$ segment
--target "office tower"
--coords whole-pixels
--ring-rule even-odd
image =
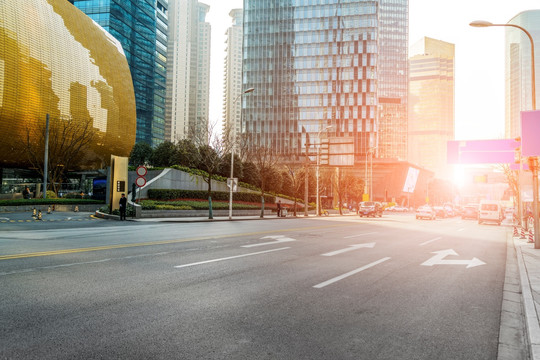
[[[223,134],[229,138],[224,140],[230,140],[235,139],[240,132],[241,110],[242,82],[242,41],[243,19],[243,9],[232,9],[229,14],[232,19],[232,26],[227,29],[226,36],[226,54],[224,68],[224,87],[223,110]]]
[[[277,3],[260,0],[245,0],[244,8],[243,89],[254,87],[255,92],[243,100],[242,131],[253,145],[271,146],[277,153],[300,155],[306,152],[306,145],[319,143],[320,137],[330,136],[330,140],[340,139],[355,144],[351,154],[355,163],[364,163],[367,154],[376,150],[383,139],[385,156],[404,156],[406,152],[406,127],[407,67],[408,1],[324,0],[284,0]],[[385,112],[384,137],[379,139],[379,106]],[[392,142],[397,136],[400,142],[396,148]],[[310,146],[308,152],[314,154],[315,148]],[[382,65],[381,57],[388,63]]]
[[[167,57],[168,35],[168,0],[157,0],[155,5],[156,25],[156,44],[154,76],[154,102],[153,107],[152,138],[152,145],[156,146],[165,140],[165,118],[166,96]]]
[[[454,44],[425,37],[411,47],[409,95],[409,161],[435,173],[435,177],[448,180],[452,179],[451,167],[447,163],[447,142],[454,139],[454,95],[455,91],[454,64]]]
[[[407,160],[408,99],[408,48],[409,44],[408,29],[408,0],[379,0],[378,57],[378,70],[377,74],[378,86],[378,141],[377,156],[381,158],[388,158],[400,160]]]
[[[195,0],[171,0],[169,4],[169,29],[168,60],[172,62],[171,68],[167,75],[166,139],[173,142],[191,137],[195,133],[199,133],[208,129],[209,113],[210,47],[211,39],[210,34],[211,26],[204,20],[210,7]]]
[[[505,138],[512,138],[521,136],[520,117],[520,111],[533,110],[532,105],[532,90],[531,83],[532,79],[531,70],[531,43],[525,32],[519,29],[510,27],[505,27],[506,31],[505,44]],[[535,86],[537,90],[537,95],[540,90],[539,72],[540,66],[540,56],[538,44],[540,44],[540,10],[528,10],[520,13],[511,19],[508,23],[520,26],[526,29],[531,35],[535,44],[535,59],[536,79]],[[540,98],[536,95],[537,109],[540,103]]]
[[[162,88],[165,64],[161,56],[164,52],[159,44],[163,44],[163,35],[166,36],[167,28],[166,18],[167,0],[72,0],[73,4],[105,29],[121,43],[129,65],[135,90],[137,119],[136,142],[145,142],[154,146],[163,141],[164,131],[164,117],[161,112],[163,105],[161,101],[163,94]]]

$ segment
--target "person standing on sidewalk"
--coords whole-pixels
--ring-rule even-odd
[[[127,202],[127,198],[125,197],[125,193],[122,193],[121,198],[119,201],[120,220],[126,220],[126,214]]]
[[[277,205],[277,217],[280,217],[281,215],[281,200],[278,200]]]

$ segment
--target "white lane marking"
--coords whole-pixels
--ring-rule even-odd
[[[436,238],[435,238],[431,240],[424,242],[418,245],[421,246],[422,246],[438,240],[442,239],[442,237],[438,237]]]
[[[456,231],[460,232],[466,230],[464,229],[466,228],[461,228]]]
[[[222,261],[239,258],[256,255],[283,250],[290,249],[290,247],[283,247],[285,248],[281,248],[263,251],[252,253],[234,256],[223,258],[215,259],[204,261],[193,263],[175,266],[173,267],[177,268],[180,268],[192,266],[205,264],[209,263]]]
[[[1,217],[0,216],[0,220],[4,220],[9,221],[10,219],[9,218]]]
[[[242,247],[247,248],[261,246],[272,245],[280,243],[295,241],[297,240],[295,239],[290,238],[283,236],[285,235],[270,235],[272,236],[267,236],[260,238],[263,239],[275,239],[276,241],[267,242],[263,243],[253,244],[241,246]]]
[[[56,269],[60,268],[76,266],[83,265],[87,265],[100,263],[112,261],[129,259],[136,258],[155,256],[166,255],[170,252],[161,252],[157,253],[146,254],[127,256],[123,257],[109,258],[98,260],[82,262],[65,264],[54,265],[24,269],[17,270],[6,272],[0,272],[0,276],[4,276],[8,275],[33,272],[44,270]]]
[[[420,265],[424,266],[445,265],[467,265],[466,269],[467,268],[475,267],[486,264],[486,263],[474,257],[472,260],[444,260],[445,256],[453,255],[457,256],[458,255],[452,248],[447,250],[437,251],[431,253],[437,254]]]
[[[364,243],[366,244],[361,244],[351,245],[347,248],[342,249],[327,253],[320,255],[323,256],[332,256],[336,255],[355,250],[362,248],[373,248],[375,245],[375,243]]]
[[[352,271],[334,278],[313,286],[315,288],[322,288],[328,285],[329,285],[346,278],[362,271],[370,268],[388,260],[392,258],[386,257],[379,260]]]
[[[343,238],[352,238],[362,236],[374,234],[378,233],[376,232],[367,232],[369,233],[365,233],[356,235],[347,236]]]

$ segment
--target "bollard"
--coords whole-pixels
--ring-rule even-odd
[[[42,220],[42,214],[41,210],[38,211],[37,220]]]
[[[52,207],[52,211],[55,211],[55,204],[53,204]]]
[[[534,236],[533,231],[529,231],[529,234],[528,243],[534,243]]]
[[[49,204],[47,212],[49,214],[51,214],[51,207]]]
[[[525,230],[522,226],[521,230],[521,234],[520,239],[526,239],[525,232]]]
[[[37,212],[36,214],[36,208],[33,208],[32,215],[32,217],[36,217]]]
[[[518,237],[519,235],[517,228],[517,226],[514,226],[513,229],[513,237]]]

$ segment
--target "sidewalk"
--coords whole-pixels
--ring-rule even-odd
[[[530,349],[530,357],[534,360],[540,360],[540,322],[538,314],[540,307],[540,249],[534,249],[534,243],[528,243],[528,238],[522,239],[518,236],[513,238],[513,243],[516,250],[517,261],[519,269],[519,275],[521,286],[522,299],[525,321]]]

